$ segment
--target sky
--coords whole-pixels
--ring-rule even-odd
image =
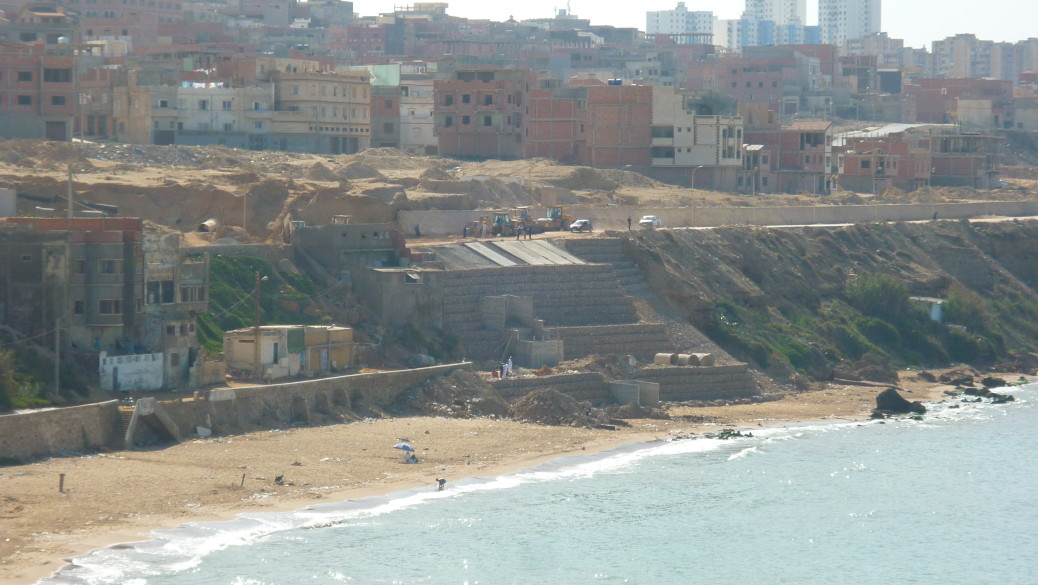
[[[929,47],[931,42],[961,33],[972,33],[982,40],[1014,42],[1038,36],[1038,3],[1034,0],[884,0],[882,10],[882,29],[892,38],[904,39],[906,47]],[[570,12],[581,18],[590,19],[592,24],[645,29],[645,12],[675,9],[678,0],[649,0],[645,2],[628,2],[612,0],[568,0]],[[533,18],[551,18],[557,9],[567,9],[567,0],[525,0],[516,5],[510,3],[490,0],[448,0],[448,15],[503,21],[511,16],[518,20]],[[684,0],[688,11],[708,10],[721,19],[733,19],[741,16],[745,0]],[[394,3],[387,0],[353,0],[355,12],[364,16],[393,11],[394,6],[413,5],[414,1]],[[817,24],[817,0],[807,0],[807,24]]]

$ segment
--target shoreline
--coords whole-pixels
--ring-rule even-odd
[[[793,394],[774,402],[729,406],[669,409],[674,420],[636,420],[627,428],[615,431],[566,427],[551,427],[489,419],[441,419],[428,417],[370,420],[322,427],[276,430],[191,441],[157,450],[105,453],[44,461],[0,470],[0,581],[14,585],[32,585],[65,567],[70,559],[113,545],[150,541],[152,532],[191,523],[231,521],[243,513],[293,512],[318,504],[350,501],[435,485],[435,477],[446,477],[450,483],[466,478],[491,477],[513,473],[564,457],[598,454],[625,446],[652,442],[678,435],[700,434],[724,428],[780,427],[789,424],[867,419],[880,388],[829,384],[822,390]],[[904,376],[899,390],[911,400],[936,402],[950,386],[918,380],[910,383]],[[399,440],[409,440],[418,450],[420,464],[407,466],[391,446]],[[67,477],[65,494],[57,491],[57,478],[62,472]],[[273,482],[275,475],[284,474],[283,485]]]

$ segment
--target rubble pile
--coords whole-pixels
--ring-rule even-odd
[[[502,417],[508,416],[508,404],[486,381],[476,374],[467,371],[457,370],[448,375],[435,378],[401,396],[394,405],[394,410],[404,413],[455,418]]]
[[[513,403],[509,410],[511,417],[517,421],[551,425],[565,425],[591,428],[601,426],[611,422],[604,410],[593,408],[588,402],[579,402],[571,397],[550,388],[534,391]]]

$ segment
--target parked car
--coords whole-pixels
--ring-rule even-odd
[[[580,219],[573,222],[570,227],[571,232],[592,232],[593,230],[592,222],[587,219]]]
[[[645,215],[639,220],[638,225],[645,228],[653,228],[660,227],[661,225],[660,219],[654,215]]]

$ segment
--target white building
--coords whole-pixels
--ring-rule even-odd
[[[777,26],[794,24],[802,26],[806,23],[806,0],[746,0],[744,13],[743,17],[772,22]]]
[[[689,11],[686,7],[684,2],[678,2],[676,8],[672,10],[656,11],[647,11],[646,16],[646,35],[671,35],[704,34],[713,34],[716,18],[711,11]],[[682,39],[678,37],[677,42],[682,43]]]
[[[881,31],[881,0],[819,0],[819,24],[822,43],[842,46],[848,39],[852,39]]]

